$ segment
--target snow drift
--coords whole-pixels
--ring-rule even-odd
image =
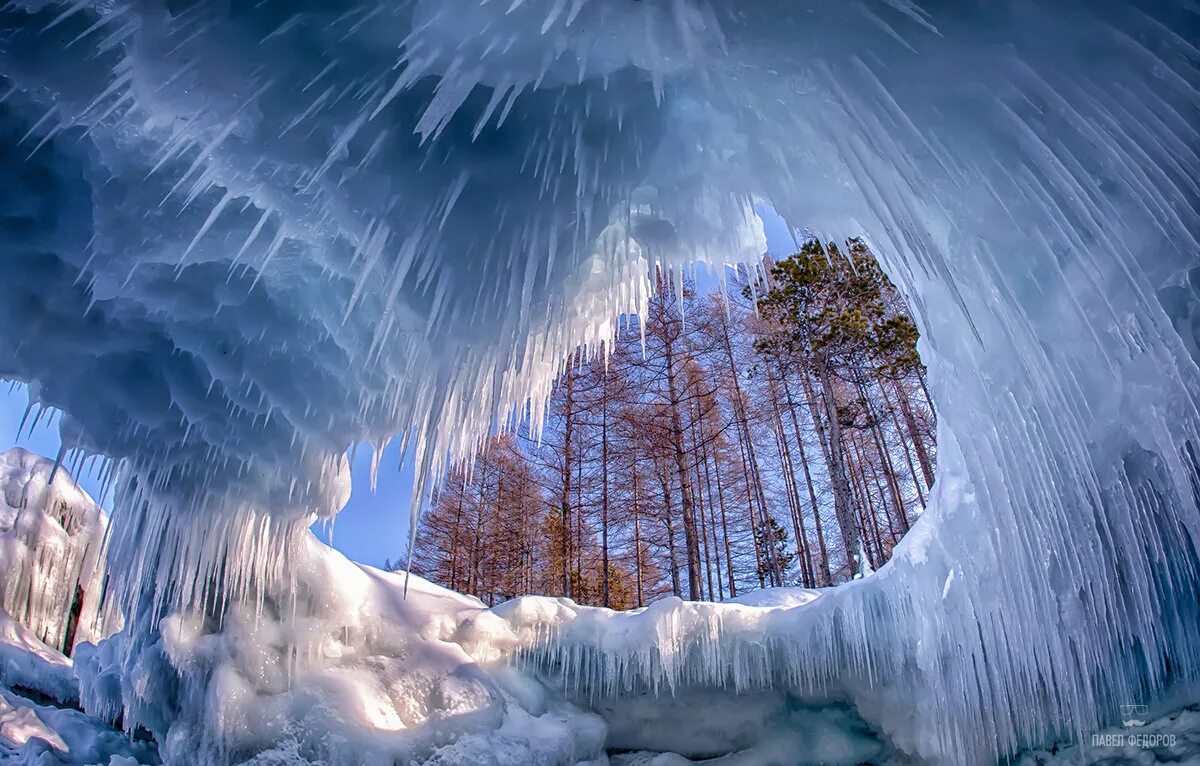
[[[218,623],[249,604],[287,597],[297,566],[295,539],[311,515],[331,516],[345,499],[344,450],[354,441],[402,438],[426,476],[534,396],[531,417],[568,348],[605,340],[615,313],[645,300],[651,263],[751,261],[763,245],[751,205],[766,199],[792,223],[838,237],[862,232],[916,310],[940,416],[941,474],[934,504],[914,530],[908,551],[875,579],[799,610],[790,650],[736,667],[724,636],[707,640],[711,670],[694,671],[692,650],[665,671],[662,651],[618,665],[586,644],[563,657],[602,668],[571,682],[583,694],[644,687],[695,671],[708,685],[832,688],[870,721],[902,708],[908,720],[885,731],[893,747],[925,760],[972,764],[1115,720],[1121,705],[1146,701],[1200,678],[1197,590],[1200,238],[1200,18],[1188,0],[751,2],[583,0],[249,3],[14,0],[0,12],[0,69],[9,87],[0,110],[0,260],[0,373],[35,385],[41,403],[64,410],[63,435],[78,455],[105,454],[121,478],[111,561],[132,621],[117,677],[126,705],[137,687],[139,662],[156,663],[160,619],[187,603]],[[177,710],[211,726],[198,696],[180,696]]]

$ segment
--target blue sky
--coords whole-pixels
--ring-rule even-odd
[[[413,483],[413,467],[411,461],[401,462],[398,445],[394,444],[386,449],[381,461],[376,489],[372,492],[370,486],[371,449],[366,445],[360,446],[351,465],[352,491],[350,500],[333,525],[332,542],[323,524],[313,528],[317,535],[353,559],[375,566],[382,565],[386,559],[401,560],[407,547],[410,502]],[[28,424],[20,439],[16,439],[18,426],[24,414],[27,399],[24,387],[4,385],[0,388],[0,445],[17,445],[52,458],[59,448],[57,416],[43,417],[39,425],[30,432]],[[795,248],[795,241],[787,226],[774,210],[768,207],[760,207],[758,211],[763,220],[769,249],[776,255],[790,254]],[[100,484],[98,476],[84,472],[76,478],[82,488],[99,499]]]

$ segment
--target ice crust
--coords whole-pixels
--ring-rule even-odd
[[[131,620],[111,677],[131,705],[145,669],[171,665],[160,620],[187,604],[218,623],[293,597],[308,519],[335,514],[345,499],[347,446],[401,437],[426,476],[532,399],[531,420],[570,348],[607,339],[617,313],[645,302],[652,263],[752,261],[764,244],[752,204],[768,200],[789,222],[835,238],[862,232],[915,308],[939,413],[939,478],[934,500],[893,563],[873,577],[798,609],[770,610],[789,636],[754,645],[697,606],[669,642],[609,653],[595,636],[526,646],[529,661],[565,670],[569,693],[582,700],[618,689],[671,689],[680,682],[835,694],[881,728],[891,747],[930,762],[977,763],[1114,722],[1120,708],[1200,679],[1197,593],[1200,252],[1200,18],[1188,0],[810,1],[587,0],[208,3],[15,0],[0,11],[0,69],[9,87],[0,109],[0,267],[0,373],[29,383],[39,404],[60,409],[70,460],[103,454],[119,484],[111,562]],[[180,719],[220,732],[199,682],[170,691]],[[165,731],[158,703],[134,713]]]

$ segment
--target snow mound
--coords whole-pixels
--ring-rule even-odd
[[[0,453],[0,562],[0,608],[35,635],[38,640],[69,653],[78,642],[98,640],[120,626],[112,604],[104,605],[105,575],[104,549],[109,518],[87,494],[78,487],[70,475],[56,463],[19,447]],[[7,616],[1,626],[6,637],[14,637]]]
[[[739,689],[724,652],[759,663],[767,658],[753,647],[786,646],[799,614],[854,589],[821,595],[797,589],[759,598],[773,606],[686,603],[672,597],[627,614],[579,605],[567,599],[524,597],[491,608],[420,579],[354,564],[303,531],[292,556],[293,589],[255,605],[232,605],[219,619],[182,610],[168,615],[153,629],[117,634],[94,649],[83,646],[77,666],[85,708],[95,716],[151,730],[166,763],[220,762],[224,756],[233,764],[525,764],[606,764],[610,754],[667,753],[684,758],[731,757],[730,763],[855,764],[894,753],[874,721],[866,721],[840,687],[803,695],[780,677],[773,688],[754,683]],[[673,660],[659,687],[633,686],[634,673]]]
[[[726,603],[760,607],[793,607],[802,606],[811,602],[822,594],[819,590],[795,587],[783,587],[779,588],[765,588],[744,593],[727,601]]]
[[[423,580],[354,564],[304,532],[294,559],[295,589],[284,598],[230,608],[220,620],[186,611],[170,614],[153,630],[117,634],[95,646],[81,644],[75,669],[88,715],[41,704],[11,691],[0,691],[0,762],[24,763],[50,752],[54,764],[106,763],[85,758],[137,758],[137,763],[335,766],[342,764],[562,764],[566,766],[683,766],[694,762],[737,766],[925,763],[938,744],[936,737],[923,742],[911,715],[926,693],[852,661],[857,652],[852,624],[873,590],[862,580],[819,592],[791,588],[747,594],[746,603],[702,604],[666,598],[638,611],[615,612],[554,598],[523,597],[492,608]],[[1166,724],[1150,723],[1141,734],[1177,734],[1174,740],[1149,737],[1123,743],[1025,754],[1022,763],[1094,763],[1113,756],[1147,764],[1192,754],[1200,723],[1187,710]],[[9,620],[0,652],[52,666],[36,677],[42,690],[61,682],[71,663]],[[113,731],[117,719],[129,730],[149,729],[158,745]],[[862,623],[862,640],[894,640],[873,626]],[[844,626],[839,637],[821,635],[830,624]],[[843,664],[827,669],[824,663],[839,655]]]

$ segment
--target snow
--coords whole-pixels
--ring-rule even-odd
[[[78,690],[70,659],[50,648],[34,636],[28,628],[15,622],[7,613],[0,611],[0,686],[8,688],[23,688],[35,690],[58,702],[67,704],[78,703]]]
[[[0,737],[16,745],[24,745],[30,738],[37,737],[44,740],[55,749],[66,752],[69,748],[56,732],[46,726],[31,707],[13,707],[6,696],[0,703]]]
[[[1023,754],[1016,762],[1017,766],[1066,766],[1082,763],[1110,766],[1149,766],[1174,763],[1185,764],[1200,762],[1200,709],[1193,705],[1183,709],[1161,715],[1142,726],[1112,728],[1087,737],[1081,742],[1063,744],[1052,748]]]
[[[114,728],[105,720],[87,715],[78,709],[80,695],[72,660],[36,638],[29,629],[15,622],[7,613],[0,611],[0,763],[16,766],[141,766],[160,763],[152,743],[131,740],[127,734]],[[90,644],[80,644],[81,654]]]
[[[793,607],[802,606],[814,600],[822,594],[819,590],[795,587],[778,587],[776,588],[764,588],[743,593],[735,598],[730,599],[725,603],[739,604],[747,606],[766,607]]]
[[[145,766],[160,763],[151,744],[140,741],[131,741],[125,733],[115,730],[98,720],[72,709],[37,704],[19,695],[0,690],[0,763],[16,766]]]
[[[690,604],[671,597],[630,613],[581,606],[564,599],[525,597],[492,608],[423,580],[355,564],[301,529],[292,554],[293,591],[278,600],[229,606],[220,623],[184,609],[165,616],[154,631],[121,632],[95,646],[81,645],[75,667],[84,706],[97,722],[119,720],[152,733],[165,763],[220,762],[227,756],[234,764],[546,763],[605,765],[609,753],[671,753],[683,758],[727,757],[729,763],[860,763],[892,752],[875,727],[833,690],[800,696],[801,686],[766,689],[733,675],[767,659],[763,645],[787,646],[798,615],[836,594],[787,588],[742,599],[758,603]],[[662,675],[661,689],[625,688],[652,667]]]
[[[286,3],[71,2],[25,0],[4,5],[0,163],[11,182],[0,185],[0,374],[29,384],[35,407],[61,409],[66,463],[101,458],[117,489],[109,570],[129,622],[125,634],[88,657],[84,700],[129,709],[176,759],[227,740],[260,750],[295,733],[298,759],[347,738],[357,753],[497,748],[497,762],[544,750],[563,758],[591,748],[594,718],[568,702],[634,689],[664,692],[699,686],[837,696],[896,750],[930,763],[983,763],[1116,722],[1120,709],[1200,682],[1198,463],[1200,172],[1200,21],[1190,0],[930,3],[890,0],[843,3],[575,0]],[[575,344],[606,341],[614,314],[645,302],[653,264],[748,262],[763,244],[754,204],[768,202],[791,224],[831,238],[862,233],[915,308],[939,413],[939,480],[932,502],[889,567],[797,609],[663,605],[626,618],[533,601],[470,623],[471,640],[559,673],[564,698],[536,718],[545,735],[503,742],[508,699],[474,674],[445,684],[410,674],[428,660],[439,680],[462,653],[435,636],[453,620],[404,618],[386,632],[340,609],[352,585],[379,594],[377,577],[315,562],[300,530],[343,505],[347,446],[401,439],[423,481],[526,405],[535,424],[552,379]],[[356,730],[365,710],[383,726],[429,720],[434,739]],[[52,637],[58,618],[35,605],[35,634]],[[401,711],[388,689],[405,699],[428,682],[423,704]],[[331,618],[354,635],[335,643],[322,628]],[[273,707],[250,703],[257,688],[272,689]],[[256,735],[246,721],[252,712],[271,724]]]
[[[104,718],[123,708],[125,723],[144,726],[154,734],[165,763],[184,763],[231,754],[234,763],[392,764],[397,761],[419,763],[576,763],[596,756],[604,744],[604,726],[595,715],[541,691],[533,681],[489,674],[453,639],[462,622],[485,608],[477,599],[463,597],[413,576],[404,595],[405,577],[353,564],[302,529],[293,560],[294,597],[261,605],[232,605],[220,626],[191,612],[170,613],[159,624],[154,641],[120,645],[132,639],[122,634],[103,642],[78,665],[85,708]]]

